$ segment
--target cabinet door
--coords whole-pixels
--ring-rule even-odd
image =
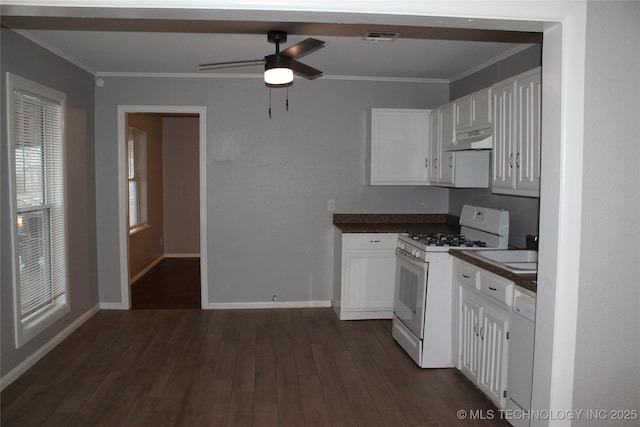
[[[438,156],[439,160],[438,169],[439,170],[437,183],[445,185],[454,185],[455,152],[444,151],[450,146],[455,144],[455,107],[458,103],[451,103],[441,107],[441,130],[440,134],[442,143],[439,148],[439,152]]]
[[[455,132],[463,131],[471,127],[472,119],[472,99],[471,95],[469,95],[457,100],[455,103]]]
[[[459,132],[467,130],[486,126],[492,122],[491,101],[491,88],[463,97],[455,102],[455,131]]]
[[[380,251],[370,250],[364,251],[350,250],[344,252],[343,262],[342,309],[347,310],[351,309],[358,310],[375,310],[380,309],[393,310],[396,263],[395,251],[391,250]]]
[[[490,88],[476,93],[471,96],[471,128],[485,126],[492,123],[491,92],[492,92]]]
[[[444,185],[454,185],[454,178],[456,162],[456,152],[442,152],[441,155],[440,174],[440,178],[438,183]]]
[[[481,316],[480,337],[480,365],[478,375],[478,387],[500,408],[506,407],[507,364],[508,359],[506,334],[508,330],[508,312],[489,305],[483,305]]]
[[[460,307],[458,325],[458,358],[459,368],[463,374],[475,383],[477,382],[479,366],[479,336],[481,304],[468,292],[461,286],[459,287],[460,297]]]
[[[428,171],[428,180],[432,183],[438,183],[439,171],[440,148],[442,139],[441,131],[442,109],[440,108],[431,111],[431,136],[429,146],[428,160],[426,164]]]
[[[441,143],[441,150],[445,151],[456,144],[456,117],[455,110],[458,103],[450,103],[440,107],[441,115],[441,124],[440,122],[441,129],[440,133]]]
[[[372,185],[423,185],[429,180],[425,162],[428,155],[428,142],[430,135],[430,110],[410,110],[372,109],[370,183]]]
[[[515,89],[514,82],[512,82],[497,86],[492,89],[493,107],[493,124],[494,128],[493,139],[492,162],[492,191],[495,193],[511,193],[515,188],[515,162],[513,148],[515,134],[514,125],[514,101]]]
[[[518,194],[539,197],[540,171],[540,113],[541,85],[540,72],[516,81],[517,99],[517,114],[516,161],[517,172],[516,177],[516,186],[518,190]]]

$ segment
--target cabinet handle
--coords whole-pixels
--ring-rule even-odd
[[[462,273],[463,278],[469,279],[471,277],[469,275],[463,274]]]
[[[371,240],[368,242],[373,243],[378,243],[381,241],[379,240]]]
[[[516,167],[519,168],[520,166],[520,153],[517,153],[516,158]]]
[[[428,159],[429,158],[425,157],[425,166],[423,167],[428,168]]]
[[[453,157],[450,157],[449,160],[449,167],[452,168],[453,168]]]
[[[509,161],[508,159],[509,167],[512,168],[513,168],[513,154],[512,152],[509,156]]]
[[[483,341],[484,339],[484,334],[483,336],[484,327],[485,326],[481,327],[480,332],[480,337]]]
[[[437,169],[437,163],[438,159],[436,158],[434,158],[433,164],[433,168],[436,169]]]
[[[478,324],[475,324],[474,327],[474,331],[476,336],[479,336],[478,328]]]
[[[497,289],[497,288],[489,286],[488,285],[489,290],[494,291],[498,290]]]

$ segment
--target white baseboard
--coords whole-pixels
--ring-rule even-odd
[[[161,255],[141,271],[128,281],[130,286],[132,284],[143,276],[159,263],[164,259],[165,255]]]
[[[54,348],[78,328],[91,317],[99,311],[99,305],[96,305],[82,314],[73,322],[49,341],[38,349],[12,370],[0,379],[0,390],[3,390],[23,374],[38,361]]]
[[[115,302],[117,303],[100,303],[98,307],[102,310],[126,310],[120,302]]]
[[[393,309],[391,308],[389,309],[361,310],[347,310],[343,309],[336,311],[339,316],[340,320],[360,320],[383,319],[393,319]]]
[[[198,253],[165,253],[163,258],[200,258],[200,254]]]
[[[331,301],[327,300],[328,301],[301,301],[279,302],[253,302],[231,303],[210,303],[205,307],[208,309],[267,309],[290,308],[318,308],[331,307]]]

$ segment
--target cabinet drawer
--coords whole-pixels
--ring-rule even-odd
[[[479,273],[480,292],[485,296],[496,302],[509,307],[512,305],[513,299],[513,282],[510,281],[504,278],[481,269]]]
[[[350,233],[348,234],[343,234],[343,249],[361,249],[368,250],[366,249],[377,250],[386,249],[395,250],[397,242],[397,233]]]
[[[477,288],[477,281],[478,269],[470,264],[458,260],[454,260],[454,279],[457,283],[468,286],[468,287]]]

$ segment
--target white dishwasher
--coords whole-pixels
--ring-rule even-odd
[[[507,409],[510,415],[508,421],[515,427],[530,427],[529,412],[531,405],[534,347],[535,313],[535,298],[521,292],[516,289],[510,322],[509,352],[507,388],[508,392]]]

